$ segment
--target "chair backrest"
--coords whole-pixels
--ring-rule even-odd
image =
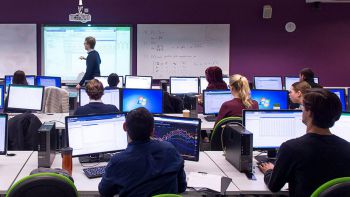
[[[341,178],[337,178],[329,181],[325,183],[318,188],[312,193],[311,197],[324,197],[343,196],[350,196],[350,177],[343,177]]]
[[[17,182],[8,190],[7,195],[9,197],[33,196],[39,197],[43,196],[58,197],[62,196],[69,197],[77,197],[78,193],[76,188],[73,182],[68,178],[62,175],[54,173],[38,173],[25,177]]]
[[[46,113],[68,113],[69,111],[69,95],[68,91],[65,90],[57,87],[47,87],[45,88],[43,112]]]
[[[211,147],[211,151],[222,151],[222,141],[221,136],[222,138],[222,133],[226,124],[236,122],[242,124],[242,118],[240,117],[227,117],[216,123],[216,124],[211,135],[211,139],[210,141]]]

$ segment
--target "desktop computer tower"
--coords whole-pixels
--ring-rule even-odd
[[[225,156],[227,161],[228,161],[237,169],[241,172],[248,172],[248,173],[252,172],[252,161],[253,143],[253,134],[242,127],[241,125],[233,123],[229,123],[225,128],[224,133],[225,142],[224,140],[224,147],[226,147],[226,152]]]
[[[55,123],[53,122],[46,122],[42,124],[42,125],[39,129],[37,134],[38,136],[38,167],[43,167],[50,168],[52,164],[55,157],[56,149],[56,136]]]

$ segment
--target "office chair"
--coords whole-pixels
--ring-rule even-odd
[[[343,196],[350,196],[350,177],[343,177],[341,178],[337,178],[329,181],[323,184],[319,187],[312,193],[311,197],[324,197]]]
[[[45,90],[44,98],[43,111],[45,113],[68,113],[69,111],[69,95],[68,91],[60,88],[54,87],[46,87]]]
[[[211,144],[211,151],[221,151],[223,150],[222,143],[224,139],[223,134],[224,129],[226,125],[226,124],[235,122],[241,124],[242,124],[242,118],[240,117],[226,117],[218,122],[214,127],[213,131],[211,135],[210,146]]]
[[[46,196],[55,197],[59,197],[63,196],[68,197],[77,197],[78,193],[76,188],[74,184],[70,179],[63,175],[54,173],[38,173],[25,177],[17,182],[9,189],[7,193],[7,197],[12,197],[31,196],[42,197]]]

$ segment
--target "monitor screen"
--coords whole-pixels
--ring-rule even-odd
[[[331,92],[335,93],[339,98],[342,104],[342,111],[346,111],[346,96],[345,89],[338,88],[336,89],[331,89],[327,88],[327,90],[329,90]]]
[[[231,100],[234,98],[230,90],[204,90],[203,94],[204,110],[204,114],[218,114],[221,107],[224,102]]]
[[[348,112],[343,112],[339,120],[335,122],[334,126],[330,128],[331,133],[348,141],[349,143],[350,141],[350,134],[349,130],[350,126],[350,113]]]
[[[8,118],[6,114],[0,114],[0,155],[5,155],[7,150],[7,134],[8,130],[7,125],[7,120]]]
[[[282,85],[282,81],[281,77],[277,77],[277,76],[275,77],[254,77],[254,81],[255,89],[272,90],[281,90],[283,89]]]
[[[13,79],[13,75],[6,75],[5,78],[6,91],[7,93],[8,87],[11,83],[12,84]],[[33,75],[28,75],[27,74],[26,79],[28,83],[28,85],[35,85],[35,76]]]
[[[87,58],[87,54],[83,44],[86,37],[91,36],[96,37],[96,44],[94,49],[99,53],[101,59],[100,72],[101,76],[106,76],[112,73],[117,73],[121,75],[129,75],[131,72],[131,63],[132,57],[131,53],[132,45],[132,26],[111,25],[81,24],[71,24],[67,25],[44,25],[42,28],[42,47],[43,71],[43,75],[52,76],[61,76],[64,83],[77,83],[80,79],[86,70],[86,61],[78,58],[82,56]]]
[[[306,126],[302,122],[302,111],[298,110],[243,110],[243,123],[246,129],[252,133],[253,133],[253,148],[259,149],[278,148],[284,142],[288,140],[296,138],[306,134]]]
[[[119,110],[120,108],[120,89],[107,89],[109,90],[104,90],[104,94],[101,99],[104,104],[108,104],[115,105]],[[87,93],[85,88],[81,88],[79,91],[79,95],[80,95],[79,99],[80,103],[80,106],[83,106],[89,103],[90,101],[90,99]]]
[[[84,116],[69,116],[65,118],[66,129],[68,136],[68,143],[71,148],[73,148],[73,156],[79,156],[92,154],[97,153],[101,153],[114,152],[126,149],[128,143],[127,138],[127,133],[123,129],[123,125],[125,121],[125,115],[113,113],[113,114],[88,115]]]
[[[5,90],[3,89],[5,89],[3,85],[0,85],[0,109],[3,109],[5,105],[4,102],[4,98]]]
[[[26,110],[41,111],[42,109],[43,100],[44,92],[44,87],[42,86],[30,86],[14,85],[10,85],[9,87],[8,100],[8,109],[19,109]]]
[[[200,90],[201,88],[200,93],[201,93],[206,89],[208,85],[208,80],[207,82],[206,77],[202,76],[200,78]],[[227,84],[227,85],[229,89],[229,77],[223,77],[224,82]]]
[[[93,77],[98,80],[103,84],[104,88],[108,87],[109,86],[108,81],[108,76],[101,76],[97,77]],[[119,88],[123,88],[123,76],[119,76],[119,82],[117,86]]]
[[[170,94],[198,94],[199,88],[199,78],[197,77],[170,77]]]
[[[258,102],[259,108],[260,109],[274,109],[274,105],[277,106],[279,105],[279,109],[288,109],[288,91],[280,90],[251,90],[251,98],[256,101]],[[278,107],[275,107],[275,109],[278,109]]]
[[[122,89],[122,111],[125,112],[129,112],[134,109],[141,107],[144,107],[152,113],[158,114],[162,113],[163,105],[163,94],[162,90],[158,89]]]
[[[38,86],[42,86],[47,87],[52,86],[56,87],[61,88],[61,78],[59,77],[40,76],[37,76],[36,79],[36,83]]]
[[[287,76],[285,77],[284,78],[284,82],[286,91],[287,90],[289,90],[292,84],[296,82],[299,82],[299,77]],[[319,78],[317,77],[315,77],[314,80],[315,83],[319,83]]]
[[[152,87],[152,77],[150,76],[133,76],[127,75],[125,79],[125,88],[130,88],[147,89],[151,89]]]
[[[163,141],[167,141],[173,144],[183,158],[187,160],[198,161],[199,159],[199,151],[200,125],[200,119],[185,118],[164,116],[155,116],[154,118],[155,122],[154,137],[156,140]]]

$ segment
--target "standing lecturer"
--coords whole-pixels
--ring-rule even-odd
[[[94,48],[96,44],[96,39],[93,37],[90,36],[85,38],[84,46],[88,53],[88,55],[86,58],[82,56],[79,58],[82,60],[86,60],[86,71],[82,79],[78,85],[75,87],[79,90],[86,80],[91,80],[95,78],[93,77],[100,76],[100,68],[101,60],[99,54]]]

